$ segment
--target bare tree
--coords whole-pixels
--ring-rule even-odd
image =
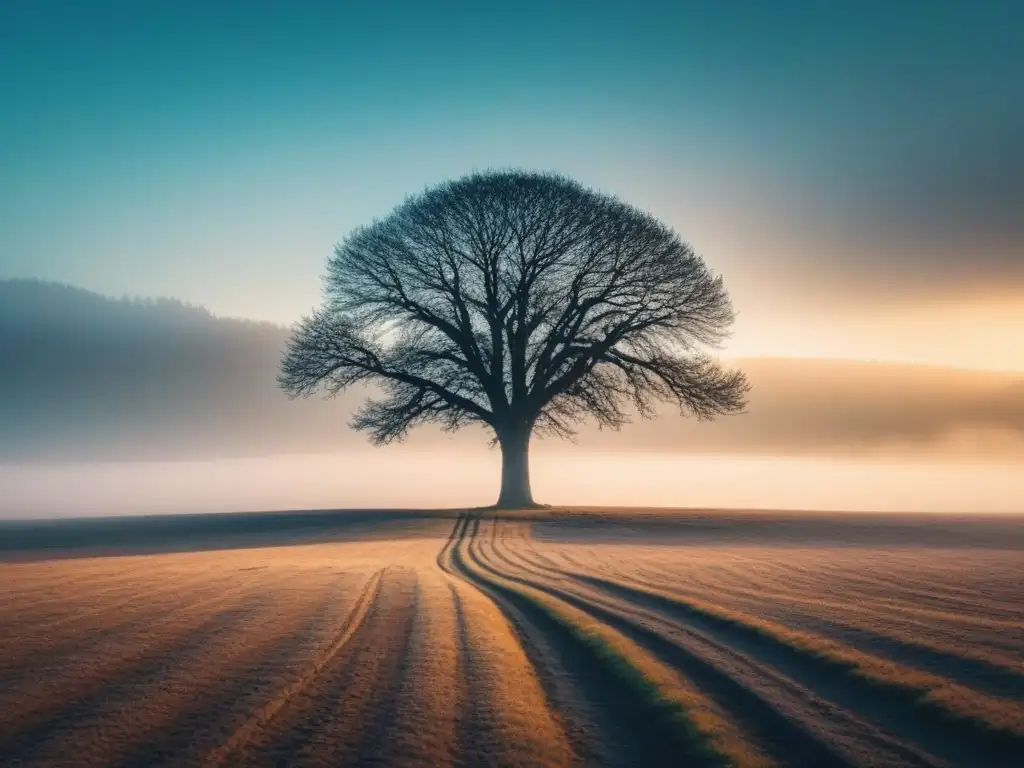
[[[528,459],[529,440],[534,432],[571,436],[575,425],[591,415],[600,425],[618,429],[633,410],[649,418],[655,401],[674,401],[682,411],[703,419],[741,410],[748,386],[742,372],[725,370],[700,349],[720,343],[734,317],[723,283],[676,233],[654,218],[613,197],[600,194],[560,175],[506,171],[479,173],[434,187],[404,202],[386,218],[354,231],[337,247],[328,263],[325,305],[298,325],[283,358],[280,384],[293,398],[324,390],[331,396],[360,381],[380,386],[384,396],[367,401],[351,422],[378,444],[401,440],[415,424],[436,423],[448,431],[476,421],[489,426],[503,454],[499,507],[532,506]]]

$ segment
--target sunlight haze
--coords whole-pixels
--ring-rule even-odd
[[[224,321],[215,342],[154,329],[146,371],[131,371],[122,331],[88,324],[89,308],[62,318],[72,347],[97,350],[64,385],[42,353],[9,368],[0,420],[0,515],[61,514],[196,509],[487,504],[493,488],[495,454],[476,432],[429,444],[440,454],[373,447],[345,425],[362,396],[346,395],[337,403],[288,403],[276,386],[277,364],[290,328],[321,303],[325,264],[334,246],[432,184],[490,167],[554,170],[650,212],[678,232],[723,280],[738,316],[719,354],[749,367],[754,388],[748,413],[701,425],[664,411],[658,421],[607,434],[584,425],[579,443],[538,442],[532,465],[539,493],[553,503],[902,509],[1020,510],[1024,430],[1024,150],[1024,80],[1015,4],[933,4],[908,14],[902,3],[844,7],[799,1],[776,8],[750,1],[730,8],[681,4],[518,4],[501,9],[470,3],[398,6],[258,3],[242,11],[225,4],[58,3],[6,2],[0,10],[0,93],[7,117],[0,124],[0,282],[27,278],[75,286],[105,297],[173,298],[226,317],[273,323],[248,331]],[[31,308],[9,317],[9,347],[27,355],[21,332],[67,300],[12,281],[7,296]],[[449,452],[473,472],[436,469]],[[843,361],[876,362],[879,367],[845,369]],[[728,473],[757,480],[718,483]]]

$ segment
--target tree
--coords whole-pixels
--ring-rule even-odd
[[[602,426],[617,428],[629,420],[630,407],[644,417],[652,416],[655,401],[674,401],[683,413],[705,419],[742,409],[748,385],[742,372],[726,370],[701,350],[723,341],[734,314],[722,282],[672,229],[619,199],[592,191],[561,175],[512,171],[478,173],[436,186],[406,200],[387,217],[352,232],[328,259],[325,304],[299,323],[283,357],[280,384],[292,397],[308,396],[321,389],[331,396],[359,382],[378,385],[382,396],[367,401],[350,422],[379,445],[402,439],[413,425],[435,423],[450,431],[474,422],[488,426],[503,455],[499,508],[533,505],[527,456],[533,432],[572,436],[576,424],[591,416]]]

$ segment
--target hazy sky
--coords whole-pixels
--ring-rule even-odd
[[[107,294],[172,295],[209,306],[214,312],[290,323],[318,302],[321,270],[334,242],[428,184],[478,168],[512,166],[559,170],[645,207],[671,223],[724,275],[740,314],[730,353],[920,360],[966,366],[1024,369],[1024,45],[1024,5],[1019,2],[695,3],[410,3],[6,0],[0,6],[0,277],[38,277],[75,283]]]
[[[319,302],[322,270],[335,242],[426,186],[477,169],[509,166],[562,172],[645,208],[673,225],[724,278],[740,316],[726,356],[859,358],[1024,372],[1024,2],[942,1],[529,2],[505,3],[151,0],[0,0],[0,279],[24,276],[66,282],[109,295],[174,296],[221,314],[290,324]],[[709,429],[670,420],[573,446],[545,441],[533,466],[537,497],[549,502],[840,508],[1019,511],[1024,505],[1024,474],[1020,470],[1023,389],[1012,376],[790,362],[748,362],[760,385],[750,416]],[[489,503],[497,486],[496,451],[373,448],[346,432],[345,454],[124,462],[121,455],[87,464],[0,464],[0,516],[316,506]],[[155,408],[118,395],[121,419],[105,416],[76,376],[76,398],[57,390],[47,426],[66,438],[75,414],[140,428],[153,413],[183,428],[189,423],[160,398]],[[267,427],[277,347],[248,400],[230,377],[226,402],[262,413],[249,427]],[[940,444],[946,459],[867,457],[861,449],[883,443]],[[24,402],[9,397],[3,423],[40,438],[44,421],[26,417]],[[184,373],[199,381],[206,369],[194,360]],[[957,437],[964,424],[982,437]],[[21,387],[39,400],[41,384]],[[173,448],[166,426],[159,442]]]

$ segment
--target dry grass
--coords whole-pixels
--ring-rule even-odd
[[[491,565],[492,561],[482,551],[486,548],[474,537],[469,547],[459,547],[457,562],[473,577],[501,590],[510,591],[527,599],[569,632],[586,649],[597,656],[624,684],[652,717],[665,721],[666,730],[676,738],[680,749],[694,761],[709,765],[769,766],[773,764],[748,744],[725,717],[676,671],[657,661],[624,635],[568,603],[513,577],[504,576]]]
[[[819,660],[895,692],[909,694],[923,703],[937,705],[948,717],[970,719],[985,727],[1024,737],[1024,707],[1013,702],[983,695],[942,677],[892,662],[810,633],[794,630],[779,623],[725,608],[706,600],[676,597],[665,591],[629,583],[619,584],[595,578],[596,583],[633,591],[638,595],[691,612],[696,615],[810,654]]]
[[[177,553],[48,559],[0,564],[0,764],[25,765],[623,765],[729,764],[743,766],[845,764],[927,765],[956,764],[1015,765],[1024,743],[1024,583],[1020,582],[1021,549],[984,540],[973,546],[943,547],[895,539],[836,546],[831,532],[820,542],[786,517],[790,539],[753,544],[742,521],[732,521],[723,542],[708,536],[708,522],[650,514],[616,522],[613,512],[590,515],[546,510],[513,519],[480,521],[478,514],[423,522],[420,529],[313,544],[243,547]]]

